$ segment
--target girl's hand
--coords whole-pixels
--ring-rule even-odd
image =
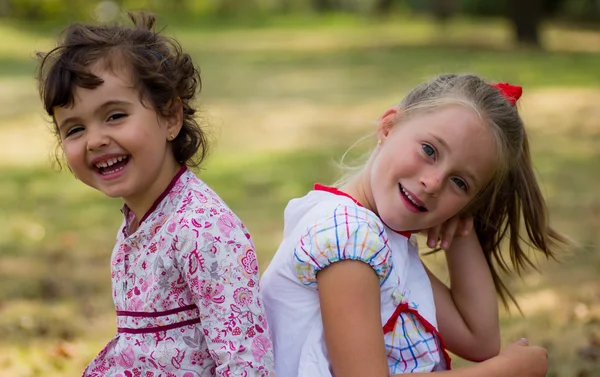
[[[497,360],[501,361],[505,368],[510,371],[512,376],[527,377],[544,377],[546,374],[548,366],[547,357],[547,352],[544,348],[537,346],[529,346],[527,339],[522,339],[507,347],[497,356]]]
[[[439,241],[441,241],[440,248],[447,250],[449,249],[454,237],[463,237],[468,235],[473,229],[473,216],[462,216],[456,215],[445,222],[437,226],[422,231],[420,232],[427,235],[427,244],[429,248],[433,248],[437,247]]]

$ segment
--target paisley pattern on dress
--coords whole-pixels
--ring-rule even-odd
[[[83,377],[155,377],[274,376],[273,350],[263,305],[259,293],[259,275],[257,259],[250,235],[243,224],[214,191],[184,167],[142,220],[137,230],[129,235],[128,230],[134,216],[127,207],[123,207],[124,221],[118,235],[111,262],[111,274],[114,302],[117,312],[117,334],[83,372]]]

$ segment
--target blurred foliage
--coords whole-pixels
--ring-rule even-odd
[[[177,37],[202,70],[204,88],[199,102],[215,136],[214,153],[198,175],[216,190],[248,226],[256,244],[261,271],[267,266],[281,238],[283,211],[288,199],[304,194],[314,182],[332,183],[338,170],[334,163],[355,140],[371,131],[371,121],[423,79],[445,71],[476,72],[492,79],[522,84],[526,90],[519,105],[531,137],[535,164],[549,202],[553,225],[575,239],[580,246],[558,263],[541,263],[542,274],[530,273],[509,283],[519,299],[524,315],[501,313],[504,343],[524,336],[550,349],[550,377],[592,377],[600,375],[600,232],[600,205],[599,188],[600,142],[600,32],[547,23],[541,29],[546,50],[514,48],[509,22],[502,18],[453,18],[442,28],[425,15],[407,15],[408,3],[397,1],[392,5],[398,14],[385,20],[338,13],[309,15],[313,2],[288,0],[289,14],[271,15],[285,2],[256,0],[245,2],[250,15],[212,16],[212,12],[234,12],[216,1],[122,2],[124,6],[165,7],[158,26],[169,25],[164,33]],[[53,144],[35,91],[33,51],[49,49],[60,18],[51,18],[47,23],[0,19],[0,139],[6,141],[0,149],[0,377],[77,376],[115,332],[115,316],[110,293],[109,257],[121,218],[119,201],[106,198],[75,180],[67,171],[53,172],[48,159]],[[66,11],[88,20],[97,4],[82,1],[81,13],[70,7]],[[424,260],[443,277],[445,263],[435,255]],[[350,157],[358,157],[375,143],[368,138],[351,152]],[[102,11],[107,17],[115,10],[106,2]]]
[[[28,20],[46,21],[51,20],[63,21],[67,20],[102,17],[100,13],[114,7],[128,9],[149,9],[160,14],[165,13],[178,13],[192,15],[198,17],[244,17],[260,15],[321,12],[331,12],[354,13],[366,15],[382,12],[393,13],[429,12],[443,4],[452,8],[454,13],[461,13],[478,16],[507,16],[507,1],[469,0],[119,0],[107,1],[71,0],[0,0],[0,16]],[[550,17],[571,20],[600,21],[600,0],[540,0],[542,14]]]

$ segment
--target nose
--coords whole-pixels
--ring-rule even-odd
[[[421,175],[420,181],[423,188],[425,192],[434,196],[443,188],[444,182],[444,176],[441,172],[434,170],[429,171],[425,172]]]
[[[102,128],[97,126],[90,126],[87,130],[87,151],[95,151],[100,150],[106,147],[110,144],[110,138]]]

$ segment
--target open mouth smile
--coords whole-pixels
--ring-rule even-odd
[[[129,161],[129,155],[116,155],[118,156],[107,157],[102,157],[95,160],[92,164],[93,168],[101,175],[107,177],[120,172],[125,168]]]
[[[406,207],[413,212],[422,213],[428,211],[423,202],[419,200],[417,196],[409,191],[400,184],[398,184],[401,198]]]

